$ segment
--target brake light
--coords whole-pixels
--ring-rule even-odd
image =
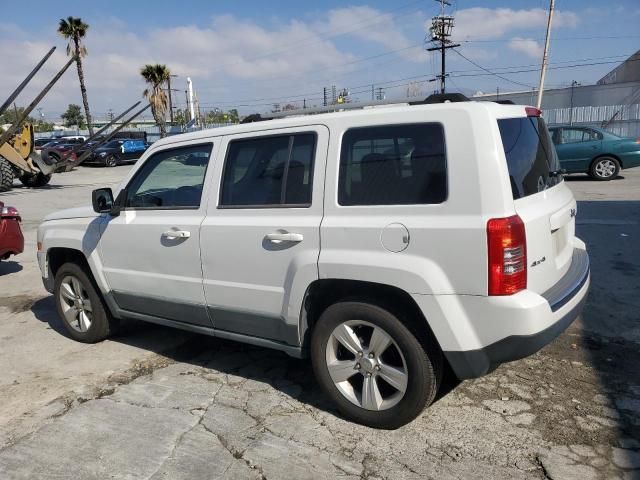
[[[18,220],[18,221],[22,221],[19,213],[17,209],[13,207],[9,207],[5,206],[0,210],[0,218],[14,218]]]
[[[527,116],[530,117],[540,117],[543,111],[539,109],[534,107],[525,107],[525,111]]]
[[[488,295],[493,296],[514,294],[526,288],[527,278],[526,237],[524,224],[518,215],[505,218],[490,219],[487,224],[488,260]]]

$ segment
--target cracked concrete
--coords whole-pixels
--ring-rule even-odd
[[[598,224],[578,226],[591,249],[593,291],[583,317],[543,351],[527,359],[504,365],[482,379],[446,384],[437,402],[410,424],[395,431],[378,431],[342,420],[318,389],[308,362],[292,359],[282,353],[162,328],[134,324],[113,340],[95,345],[77,344],[64,336],[42,291],[34,287],[37,271],[29,255],[21,272],[0,275],[2,291],[10,294],[0,302],[0,479],[62,478],[165,479],[291,479],[332,478],[355,479],[449,479],[471,478],[574,479],[640,479],[640,340],[638,287],[616,270],[610,260],[622,256],[640,265],[632,244],[621,242],[619,228]],[[579,206],[585,218],[602,217],[603,201]],[[616,205],[620,216],[638,217],[636,203]],[[640,228],[626,226],[625,235],[639,236]],[[50,196],[52,192],[28,192],[29,197]],[[28,241],[34,243],[33,230],[25,231]],[[640,174],[630,178],[640,186]],[[580,182],[568,182],[573,189],[581,186]]]

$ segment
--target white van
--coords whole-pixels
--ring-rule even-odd
[[[477,378],[503,363],[532,354],[556,337],[580,314],[589,286],[589,262],[584,243],[575,237],[576,201],[563,181],[556,154],[539,111],[530,107],[470,101],[416,105],[399,105],[290,117],[195,132],[166,138],[153,144],[116,190],[100,189],[93,192],[93,207],[69,209],[48,216],[38,230],[38,259],[47,289],[55,295],[58,311],[72,337],[83,342],[98,342],[114,332],[120,319],[133,318],[276,349],[297,357],[310,356],[319,383],[345,417],[373,427],[396,428],[414,419],[435,397],[446,361],[459,378]]]

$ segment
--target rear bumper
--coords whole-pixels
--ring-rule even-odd
[[[479,377],[491,371],[500,364],[524,358],[538,351],[558,336],[581,314],[588,292],[590,280],[589,258],[586,250],[575,248],[571,267],[557,284],[540,296],[545,303],[544,308],[537,306],[521,310],[522,321],[531,325],[542,325],[542,328],[531,333],[509,335],[486,346],[477,349],[461,351],[443,351],[457,377],[463,379]],[[511,309],[509,321],[513,324],[520,322],[518,312]],[[482,323],[485,319],[477,319],[477,323]],[[500,316],[500,311],[494,313]]]

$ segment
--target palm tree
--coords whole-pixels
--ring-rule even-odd
[[[75,57],[86,119],[90,135],[93,135],[92,121],[90,113],[84,77],[82,62],[82,58],[88,54],[86,48],[81,41],[86,35],[89,25],[83,22],[81,18],[69,16],[67,19],[60,19],[58,29],[58,33],[68,40],[67,51],[67,55],[74,55]]]
[[[143,91],[143,96],[149,100],[153,116],[160,129],[160,134],[161,138],[166,136],[166,131],[165,124],[168,105],[168,97],[162,85],[168,81],[170,77],[170,70],[166,65],[158,64],[153,65],[148,64],[141,68],[141,75],[150,86]]]

